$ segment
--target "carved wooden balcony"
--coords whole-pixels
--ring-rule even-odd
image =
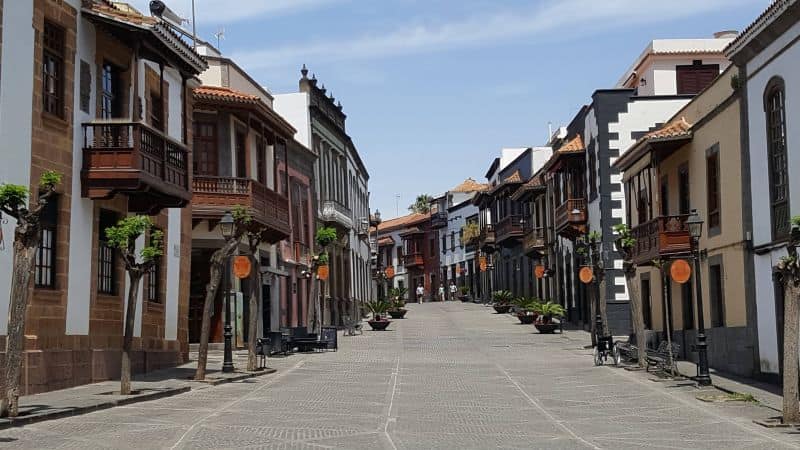
[[[431,227],[434,229],[438,229],[447,227],[448,223],[448,217],[447,212],[441,211],[439,212],[432,212],[430,217],[431,223]]]
[[[480,249],[485,252],[490,253],[495,250],[496,241],[496,237],[494,225],[490,224],[486,224],[481,230],[478,240],[478,244]]]
[[[574,238],[584,233],[587,221],[587,204],[585,199],[569,199],[558,207],[555,212],[555,229],[558,234],[568,238]]]
[[[518,242],[524,236],[525,218],[523,215],[510,215],[499,221],[496,227],[496,232],[495,232],[497,244],[505,246],[512,246]]]
[[[134,212],[154,214],[164,208],[180,208],[186,206],[192,198],[188,183],[188,150],[186,146],[144,123],[114,120],[99,120],[84,124],[83,162],[81,173],[82,196],[94,200],[109,199],[118,194],[128,195],[129,199],[129,209]]]
[[[411,254],[407,254],[403,256],[404,266],[407,268],[421,267],[424,266],[424,258],[422,253],[413,253]]]
[[[523,250],[526,255],[532,255],[544,252],[546,251],[547,243],[547,232],[546,228],[541,227],[529,229],[523,238]]]
[[[288,199],[258,182],[248,178],[226,177],[196,175],[193,179],[193,194],[192,207],[194,219],[217,219],[238,205],[246,208],[256,222],[266,228],[265,234],[268,242],[276,243],[290,235]]]
[[[692,244],[691,237],[687,225],[688,215],[671,215],[669,216],[661,216],[632,228],[631,235],[636,240],[631,250],[631,260],[638,265],[650,265],[655,259],[673,257],[681,255],[687,255],[691,252]]]

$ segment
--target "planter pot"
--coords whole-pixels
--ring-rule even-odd
[[[493,306],[494,310],[499,314],[505,314],[509,312],[511,308],[512,305],[502,305],[496,304],[494,305]]]
[[[517,315],[518,318],[522,324],[533,324],[538,316],[531,314],[530,315],[521,313]]]
[[[393,319],[403,319],[406,314],[408,310],[404,309],[397,309],[399,310],[394,310],[388,311],[388,313],[392,318]]]
[[[555,323],[535,323],[534,325],[541,335],[542,334],[552,334],[554,333],[557,328],[558,330],[559,325]]]
[[[391,322],[392,321],[386,320],[369,320],[368,323],[374,331],[384,331],[388,327]]]
[[[467,302],[469,301],[469,297],[466,295],[460,295],[459,298],[461,302]]]

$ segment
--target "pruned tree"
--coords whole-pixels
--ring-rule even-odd
[[[5,386],[0,404],[0,416],[16,417],[18,413],[19,381],[24,347],[25,315],[32,292],[30,281],[34,266],[36,251],[40,243],[41,235],[40,215],[61,182],[61,174],[49,170],[41,175],[38,187],[38,195],[35,205],[27,206],[29,192],[25,186],[10,184],[0,184],[0,211],[16,220],[13,247],[13,262],[6,344],[5,367]]]
[[[129,280],[121,359],[120,390],[120,395],[131,395],[131,366],[130,355],[132,344],[139,289],[141,280],[145,274],[149,273],[163,255],[163,232],[155,228],[149,216],[137,215],[123,218],[114,226],[106,229],[106,236],[109,247],[117,249],[124,264]],[[137,253],[136,242],[141,236],[146,236],[147,242]]]
[[[434,198],[427,194],[418,195],[414,203],[408,206],[408,210],[414,213],[423,214],[430,212],[430,204]]]
[[[797,389],[800,381],[798,372],[800,364],[800,351],[798,335],[800,331],[800,260],[797,249],[800,244],[800,216],[796,216],[791,219],[791,232],[789,241],[787,245],[787,255],[781,258],[775,268],[776,273],[782,282],[784,294],[784,326],[783,335],[784,339],[783,358],[783,396],[782,419],[785,424],[800,424],[800,394]]]
[[[215,251],[212,255],[209,262],[209,269],[210,273],[209,282],[206,286],[206,293],[202,315],[202,320],[201,331],[198,354],[198,360],[197,367],[194,379],[200,381],[205,379],[205,375],[207,363],[208,347],[210,335],[210,326],[211,314],[222,276],[223,266],[227,258],[232,255],[237,248],[241,240],[244,233],[244,228],[239,224],[235,224],[233,235],[225,242],[223,246]]]
[[[644,351],[646,341],[643,310],[640,294],[636,281],[636,265],[631,261],[632,249],[636,242],[632,236],[630,230],[626,224],[619,224],[614,226],[614,230],[617,234],[616,243],[617,250],[623,255],[623,269],[629,296],[629,302],[631,313],[632,326],[637,348],[640,350],[637,353],[637,362],[640,367],[645,367],[646,362],[644,357],[641,355]]]

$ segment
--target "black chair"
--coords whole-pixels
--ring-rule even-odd
[[[326,343],[326,349],[331,350],[338,351],[338,336],[336,327],[322,327],[321,333],[322,337],[321,341]]]

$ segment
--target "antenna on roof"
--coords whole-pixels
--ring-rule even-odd
[[[224,27],[220,27],[218,32],[214,34],[215,39],[216,37],[217,43],[217,48],[219,51],[221,47],[220,42],[225,39],[225,31]]]
[[[552,122],[548,121],[548,129],[547,142],[549,143],[552,137]]]

